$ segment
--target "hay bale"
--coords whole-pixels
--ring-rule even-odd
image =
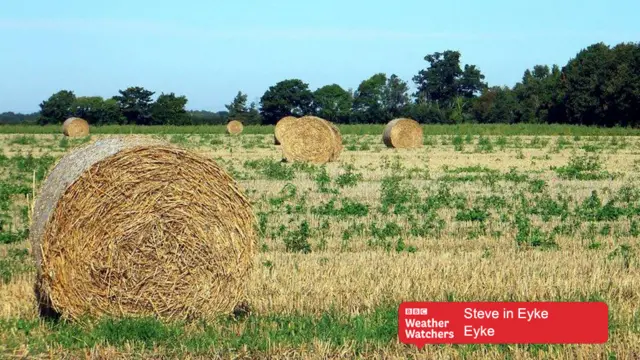
[[[293,116],[286,116],[278,121],[275,126],[274,131],[274,144],[276,145],[280,145],[281,143],[279,139],[281,138],[283,132],[287,130],[289,127],[294,125],[297,118]]]
[[[330,161],[334,161],[337,160],[343,149],[343,146],[341,133],[338,127],[333,123],[329,121],[323,119],[331,128],[334,134],[335,138],[335,142],[336,150],[334,151],[334,155]]]
[[[383,135],[383,142],[387,147],[398,148],[420,148],[423,144],[423,132],[422,128],[418,122],[414,120],[406,118],[398,118],[389,122],[385,128]]]
[[[63,126],[63,134],[68,137],[85,137],[89,135],[89,125],[87,121],[81,118],[75,117],[71,117],[64,121]]]
[[[237,135],[243,132],[243,124],[239,121],[235,120],[231,120],[227,125],[226,129],[228,134],[233,135]]]
[[[163,141],[137,137],[103,139],[76,150],[63,157],[46,178],[35,204],[30,236],[37,269],[36,292],[42,313],[54,313],[70,320],[83,316],[155,316],[162,319],[189,319],[231,312],[246,294],[244,285],[252,267],[252,257],[256,251],[255,218],[250,204],[235,181],[212,160],[173,146]]]
[[[342,144],[338,129],[333,127],[331,123],[318,117],[312,116],[304,116],[295,121],[293,126],[286,128],[280,135],[280,139],[282,147],[284,160],[291,162],[309,162],[318,164],[322,164],[337,160],[342,150]]]

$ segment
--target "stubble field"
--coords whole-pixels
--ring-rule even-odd
[[[221,318],[217,323],[163,324],[147,319],[105,319],[80,325],[39,320],[33,293],[34,268],[27,237],[30,201],[50,166],[73,146],[108,135],[70,141],[54,134],[0,134],[0,228],[0,356],[95,358],[131,357],[224,358],[443,358],[521,359],[536,358],[631,359],[640,358],[640,277],[638,256],[640,231],[640,138],[617,136],[548,136],[426,135],[424,148],[419,150],[396,150],[384,148],[379,135],[343,135],[345,148],[338,162],[324,166],[280,163],[281,154],[271,134],[245,134],[235,138],[221,134],[191,135],[156,135],[215,159],[241,183],[254,204],[260,235],[260,250],[249,285],[250,316],[240,319]],[[466,346],[427,346],[421,351],[397,342],[397,307],[401,301],[588,301],[606,301],[610,310],[610,339],[606,345]]]

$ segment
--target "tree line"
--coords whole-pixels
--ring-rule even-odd
[[[257,103],[248,103],[247,95],[240,90],[223,112],[186,111],[187,97],[161,93],[154,101],[155,92],[139,87],[131,87],[106,100],[101,97],[78,97],[70,90],[59,91],[41,103],[39,114],[22,115],[10,113],[0,114],[0,122],[19,122],[16,118],[21,116],[23,121],[33,120],[40,124],[58,124],[71,116],[82,117],[94,125],[112,124],[175,125],[222,124],[233,119],[242,121],[245,125],[258,124],[274,124],[284,116],[316,115],[337,123],[385,123],[396,117],[410,117],[422,123],[557,123],[608,126],[636,126],[640,120],[640,43],[621,43],[612,47],[601,43],[596,43],[580,51],[562,67],[555,65],[538,65],[524,71],[522,79],[515,86],[489,86],[485,81],[485,77],[476,65],[461,64],[459,51],[447,50],[425,56],[426,66],[410,79],[418,89],[411,94],[408,82],[393,74],[378,73],[361,82],[356,89],[345,89],[337,84],[329,84],[313,90],[301,79],[285,79],[268,88]]]

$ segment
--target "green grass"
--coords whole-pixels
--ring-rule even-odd
[[[12,279],[15,276],[26,273],[33,270],[33,267],[26,262],[29,255],[27,249],[9,249],[6,257],[0,257],[0,286],[3,284],[8,284]]]
[[[288,315],[251,315],[244,319],[238,320],[231,317],[224,317],[210,323],[202,321],[190,324],[177,323],[167,324],[151,318],[128,318],[118,319],[104,318],[94,322],[82,322],[76,323],[18,319],[0,319],[0,340],[7,349],[16,349],[26,343],[29,347],[31,354],[45,352],[48,346],[60,346],[67,350],[79,350],[98,345],[109,345],[121,348],[128,344],[132,344],[137,348],[148,350],[161,347],[166,351],[185,351],[191,355],[206,354],[215,349],[229,351],[245,347],[249,350],[263,352],[275,345],[288,345],[292,346],[311,345],[316,338],[336,346],[352,344],[357,352],[372,344],[384,346],[395,340],[397,335],[397,307],[382,307],[367,314],[350,316],[334,312],[328,312],[320,316],[300,314]]]
[[[640,136],[640,129],[618,127],[606,128],[570,125],[526,124],[474,124],[442,125],[430,124],[423,126],[425,136],[434,135],[450,135],[454,136],[483,135],[507,136],[512,135],[550,136],[554,135],[573,136]],[[224,125],[170,126],[105,125],[107,126],[92,126],[91,130],[92,134],[225,134],[226,130]],[[44,126],[32,125],[0,125],[0,134],[61,134],[61,125],[48,125]],[[338,125],[343,134],[366,135],[381,135],[384,129],[385,124],[356,124],[352,125]],[[273,126],[261,125],[249,125],[244,128],[243,134],[273,134]]]

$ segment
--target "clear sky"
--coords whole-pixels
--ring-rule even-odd
[[[38,104],[60,89],[73,90],[77,96],[112,96],[128,86],[142,86],[159,94],[172,92],[189,98],[188,109],[223,110],[240,89],[256,102],[268,87],[287,78],[300,78],[313,89],[335,82],[345,88],[356,88],[361,81],[378,72],[394,73],[411,83],[411,77],[427,65],[423,56],[437,51],[458,50],[462,55],[462,62],[478,65],[490,85],[512,85],[520,80],[525,69],[537,64],[564,64],[582,48],[599,41],[614,45],[620,42],[640,41],[640,0],[555,0],[521,1],[511,0],[465,1],[371,0],[367,1],[327,0],[313,2],[296,0],[251,1],[159,0],[4,0],[0,6],[0,111],[30,112],[39,110]]]

